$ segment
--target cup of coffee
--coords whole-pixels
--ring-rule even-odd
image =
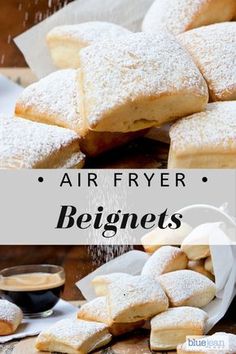
[[[62,267],[54,265],[28,265],[24,266],[18,266],[4,269],[0,273],[0,297],[8,300],[21,308],[25,317],[33,318],[48,317],[53,313],[53,309],[59,300],[64,289],[65,279],[65,273]]]

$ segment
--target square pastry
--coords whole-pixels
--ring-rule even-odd
[[[80,81],[81,113],[85,125],[96,131],[126,132],[139,130],[153,126],[159,126],[176,118],[204,110],[208,100],[208,90],[204,79],[189,55],[171,34],[165,31],[161,31],[154,35],[143,33],[130,34],[117,40],[106,40],[81,50],[80,55],[81,72]]]
[[[44,351],[64,353],[73,354],[83,354],[88,353],[96,349],[100,348],[104,346],[110,342],[112,337],[108,330],[107,326],[101,323],[91,322],[70,318],[72,319],[68,319],[62,320],[56,323],[48,329],[40,333],[36,341],[36,349],[40,351]]]
[[[208,169],[212,168],[216,169],[231,168],[236,168],[236,101],[230,101],[228,102],[222,102],[212,103],[208,105],[206,111],[202,112],[180,120],[172,126],[170,133],[171,143],[169,155],[168,168],[191,168],[196,169],[203,168]]]

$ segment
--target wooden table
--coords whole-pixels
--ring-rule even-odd
[[[150,354],[151,352],[149,348],[149,331],[147,330],[141,329],[130,334],[114,339],[109,346],[102,350],[96,351],[96,354]],[[35,354],[39,353],[32,348],[34,348],[35,338],[29,338],[19,341],[14,341],[4,345],[0,345],[0,353],[5,354]],[[236,303],[233,303],[231,309],[227,315],[210,333],[211,334],[218,332],[228,332],[236,334],[236,323],[235,319],[233,315],[235,309]],[[83,303],[79,302],[73,302],[73,304],[79,307]],[[167,354],[175,354],[175,351],[172,351]],[[166,352],[162,352],[162,354],[166,354]]]

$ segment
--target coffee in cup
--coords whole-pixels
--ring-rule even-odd
[[[5,269],[0,272],[0,296],[14,303],[21,308],[26,317],[46,317],[52,314],[52,310],[59,300],[64,289],[65,279],[65,274],[62,267],[50,265],[31,265],[29,266],[21,266]]]

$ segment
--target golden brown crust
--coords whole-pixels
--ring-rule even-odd
[[[188,264],[188,269],[195,271],[206,276],[211,280],[214,281],[215,279],[214,275],[212,273],[205,269],[204,264],[205,266],[205,260],[201,259],[203,260],[191,261],[189,261]]]
[[[14,304],[6,300],[0,300],[0,336],[4,336],[12,334],[16,331],[23,319],[23,314],[20,308]]]

